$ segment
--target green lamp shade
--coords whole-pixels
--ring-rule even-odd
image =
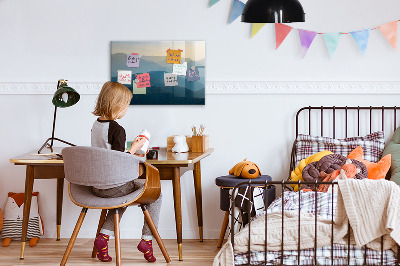
[[[66,84],[61,84],[58,89],[54,94],[53,97],[52,102],[54,106],[63,108],[65,107],[69,107],[75,104],[79,101],[80,97],[79,93],[72,88],[70,87]]]

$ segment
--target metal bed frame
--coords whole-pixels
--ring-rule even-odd
[[[360,113],[365,111],[369,112],[369,130],[372,134],[373,116],[376,112],[381,112],[381,130],[384,131],[385,127],[385,115],[386,111],[393,112],[393,130],[396,129],[397,112],[400,108],[396,107],[371,107],[373,106],[365,107],[347,107],[338,107],[334,106],[330,107],[302,107],[296,114],[296,139],[299,134],[299,126],[300,114],[304,111],[308,111],[308,134],[311,135],[312,128],[311,123],[311,114],[313,110],[319,111],[320,119],[320,136],[324,136],[324,110],[330,110],[332,120],[333,138],[336,138],[336,112],[344,112],[344,121],[340,122],[344,123],[345,137],[348,137],[349,113],[356,112],[357,118],[357,136],[360,136]],[[291,190],[288,185],[295,184],[300,186],[302,184],[311,185],[315,185],[314,191],[317,192],[318,186],[326,184],[332,185],[332,189],[338,184],[336,181],[328,182],[323,182],[317,181],[313,182],[295,181],[253,181],[251,180],[243,182],[235,186],[231,195],[235,195],[236,190],[240,187],[247,186],[263,188],[265,192],[266,198],[268,198],[268,187],[272,185],[281,186],[282,190],[282,195],[287,190]],[[265,238],[264,261],[258,265],[272,265],[267,263],[267,234],[268,230],[267,207],[267,201],[265,201]],[[231,230],[230,234],[232,247],[234,248],[234,219],[235,215],[234,200],[232,196],[231,205]],[[331,226],[332,230],[331,245],[331,256],[332,266],[334,261],[333,238],[333,230],[334,218],[333,214],[334,208],[334,193],[332,193],[332,217]],[[306,265],[318,265],[316,253],[317,243],[317,215],[315,215],[315,231],[313,264]],[[251,265],[251,251],[250,247],[251,239],[251,220],[250,218],[248,223],[249,231],[249,239],[247,251],[247,265]],[[284,248],[284,219],[282,215],[282,231],[280,257],[280,265],[284,265],[283,262],[284,258],[283,254]],[[296,168],[295,161],[296,156],[295,151],[296,140],[293,145],[291,156],[289,177],[291,171]],[[350,226],[349,224],[347,238],[347,265],[350,265]],[[298,236],[297,265],[305,265],[300,263],[300,256],[301,252],[300,245],[301,239],[299,230]],[[384,265],[383,256],[383,235],[381,238],[381,248],[380,265]],[[400,246],[397,245],[398,251],[395,265],[400,265]],[[363,265],[367,265],[367,261],[366,246],[363,246],[364,252],[364,261]],[[317,193],[315,193],[315,213],[317,213],[317,201],[318,203]],[[300,203],[298,212],[299,216],[298,225],[300,228]],[[282,197],[282,212],[284,212],[284,197]],[[299,202],[301,202],[301,193],[299,189]],[[250,199],[253,192],[250,188]]]

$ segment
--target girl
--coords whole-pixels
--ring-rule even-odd
[[[100,117],[93,124],[91,132],[91,145],[94,147],[100,147],[125,152],[125,148],[126,136],[124,128],[118,124],[115,120],[120,119],[126,114],[128,107],[133,96],[131,91],[125,86],[117,82],[106,82],[103,86],[97,100],[96,106],[93,114]],[[114,236],[114,225],[113,216],[116,210],[109,210],[99,235],[94,242],[95,247],[97,250],[97,256],[99,260],[108,262],[113,260],[108,254],[108,241],[110,236]],[[133,176],[130,182],[114,187],[93,187],[92,192],[97,196],[105,198],[116,197],[120,197],[131,193],[136,190],[141,188],[144,184],[139,182],[135,182],[136,176]],[[144,258],[150,262],[155,262],[156,258],[153,255],[152,242],[152,233],[146,221],[145,220],[142,232],[142,239],[137,247],[139,251],[144,252]],[[147,205],[149,211],[156,226],[158,226],[159,216],[162,198],[161,194],[157,201]],[[136,152],[143,146],[146,141],[144,138],[136,138],[133,142],[129,151],[132,155],[143,157],[146,155],[137,155]],[[127,207],[117,209],[119,210],[120,220]]]

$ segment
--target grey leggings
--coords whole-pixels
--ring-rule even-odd
[[[98,189],[93,187],[93,194],[99,197],[106,198],[121,197],[129,194],[137,190],[142,188],[144,186],[144,182],[137,181],[133,180],[123,185],[117,187],[106,189]],[[162,195],[160,194],[159,198],[154,202],[150,204],[145,204],[154,222],[156,227],[158,228],[159,218],[162,201]],[[114,220],[113,216],[115,213],[115,209],[110,209],[112,210],[108,210],[106,218],[104,223],[100,232],[101,233],[111,236],[114,236]],[[149,226],[145,220],[144,223],[142,233],[142,239],[151,240],[153,236]],[[127,207],[118,208],[118,209],[120,220]]]

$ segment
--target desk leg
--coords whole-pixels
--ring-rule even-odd
[[[32,195],[34,180],[34,166],[28,165],[27,166],[26,171],[25,190],[24,199],[23,220],[22,224],[21,243],[21,248],[20,259],[24,259],[24,252],[25,250],[26,240],[28,228],[29,217],[31,204]]]
[[[202,206],[202,199],[201,180],[201,174],[200,161],[196,163],[195,162],[193,171],[194,181],[195,192],[196,202],[198,220],[200,242],[203,242],[203,225]]]
[[[176,226],[177,236],[178,249],[179,257],[179,261],[182,261],[182,221],[181,200],[181,196],[180,175],[180,169],[179,167],[175,167],[173,168],[174,172],[174,176],[172,180],[173,184],[174,205],[175,213]]]
[[[56,213],[57,219],[57,241],[60,241],[60,234],[61,224],[62,212],[63,194],[64,182],[64,178],[58,178],[57,181],[57,215]]]

